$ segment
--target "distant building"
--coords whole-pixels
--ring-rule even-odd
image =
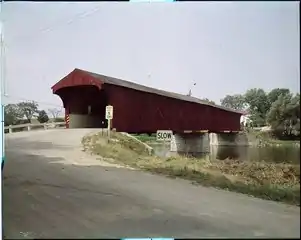
[[[252,122],[251,118],[250,120],[251,115],[247,113],[243,115],[242,115],[240,119],[240,120],[241,125],[245,126],[243,127],[250,126]]]

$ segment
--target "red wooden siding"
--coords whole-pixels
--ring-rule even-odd
[[[68,113],[87,114],[88,105],[92,106],[92,113],[105,117],[105,106],[109,104],[114,106],[114,118],[111,125],[118,130],[116,131],[143,133],[149,133],[169,129],[179,133],[188,130],[196,131],[203,130],[208,130],[213,132],[230,131],[240,131],[240,113],[229,111],[205,104],[201,104],[168,97],[111,84],[86,74],[79,70],[75,70],[52,87],[54,93],[60,96]]]
[[[134,90],[106,84],[105,83],[104,88],[110,96],[110,102],[114,107],[114,116],[113,123],[117,131],[136,132],[154,132],[159,129],[169,129],[177,132],[182,132],[185,130],[191,130],[195,131],[202,130],[207,130],[217,132],[228,130],[231,131],[239,131],[240,127],[240,115],[237,113],[229,112],[216,108],[210,106],[187,102],[147,93],[141,92]]]

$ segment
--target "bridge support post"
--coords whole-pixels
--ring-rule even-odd
[[[210,144],[212,146],[248,146],[249,144],[248,138],[245,132],[222,132],[220,133],[211,133],[209,134]]]
[[[209,134],[207,133],[184,133],[182,134],[175,134],[173,135],[171,141],[170,150],[171,152],[184,153],[188,153],[186,154],[193,153],[206,153],[210,152],[209,138]]]
[[[246,134],[242,132],[233,132],[211,133],[200,133],[194,132],[196,133],[177,133],[173,135],[170,144],[170,152],[181,153],[193,154],[204,153],[208,153],[211,151],[210,146],[248,146],[249,142]]]

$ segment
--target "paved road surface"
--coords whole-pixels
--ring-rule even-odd
[[[104,164],[96,158],[81,151],[80,146],[81,137],[92,130],[77,129],[79,130],[53,130],[17,133],[6,136],[6,145],[8,162],[5,167],[3,197],[4,217],[4,235],[8,238],[79,238],[158,237],[296,237],[300,237],[300,208],[257,199],[238,194],[193,185],[183,180],[175,180],[123,168],[119,168]]]

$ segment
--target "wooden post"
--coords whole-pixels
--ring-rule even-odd
[[[113,118],[113,107],[112,105],[108,105],[107,107],[106,105],[106,109],[105,118],[106,118],[108,122],[107,121],[108,125],[107,123],[108,136],[108,139],[110,139],[111,122],[111,121]]]
[[[108,119],[108,137],[110,140],[110,136],[111,124],[111,119]]]

